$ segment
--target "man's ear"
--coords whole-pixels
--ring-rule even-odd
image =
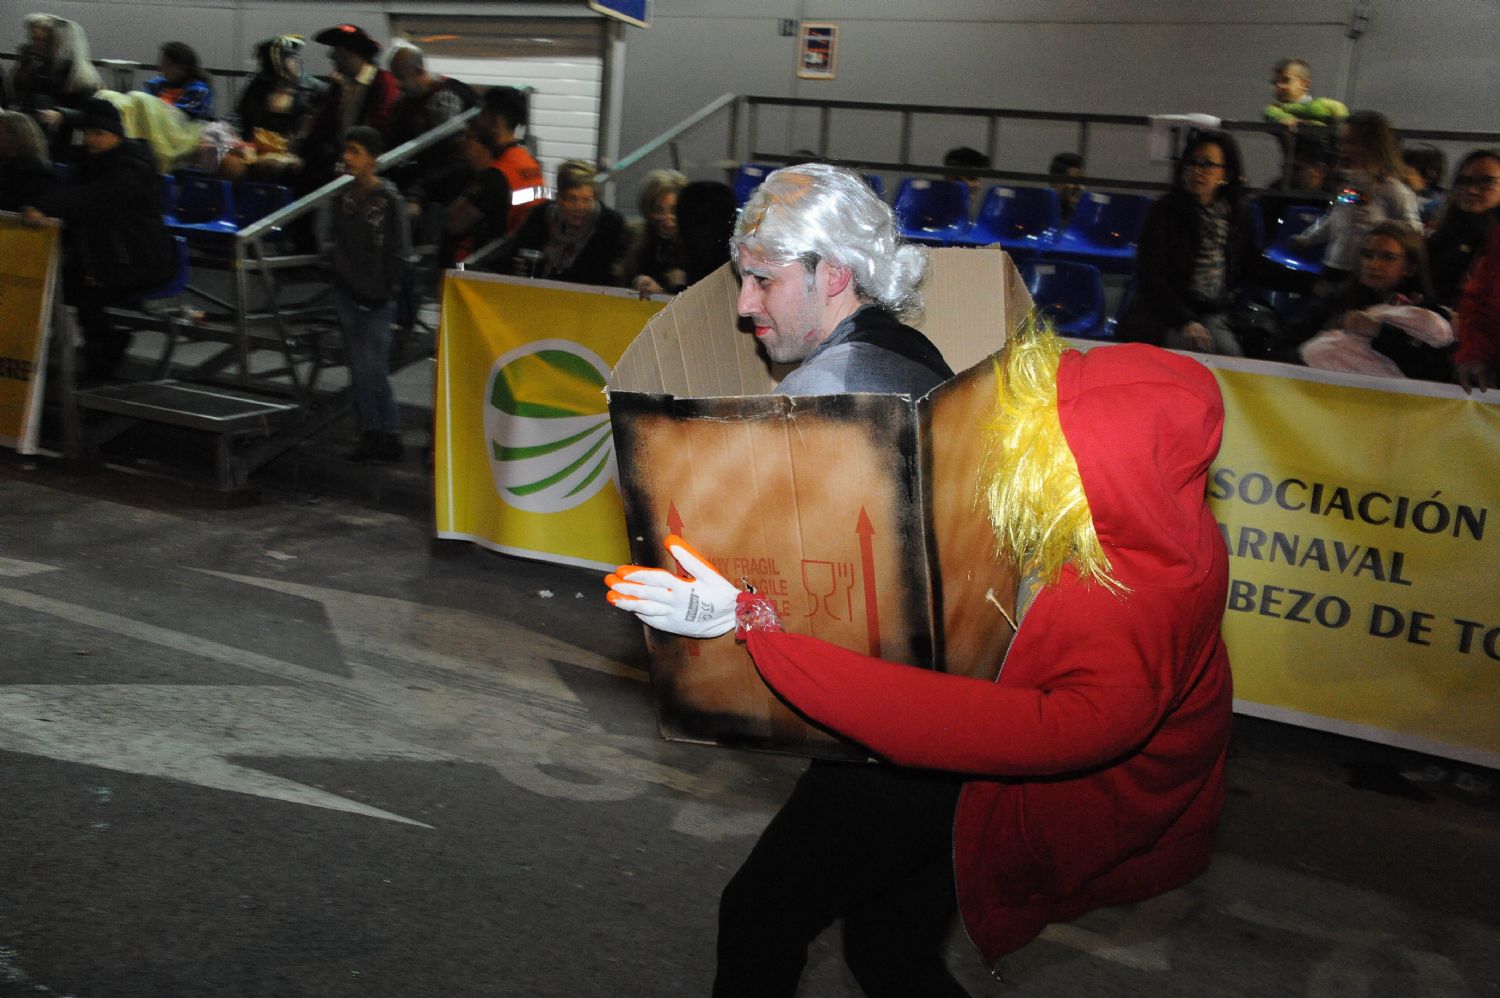
[[[828,297],[834,297],[842,293],[852,280],[852,269],[842,265],[835,265],[824,260],[819,262],[819,266],[824,269],[827,282],[827,293]]]

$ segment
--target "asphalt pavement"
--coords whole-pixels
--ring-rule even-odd
[[[334,465],[335,433],[259,473],[259,503],[237,507],[143,467],[79,474],[54,461],[0,455],[0,995],[86,998],[592,996],[700,996],[710,987],[717,896],[804,765],[791,758],[663,742],[656,737],[640,633],[632,619],[605,606],[596,573],[503,557],[465,544],[433,542],[420,423],[412,421],[409,459],[393,469]],[[1436,761],[1332,735],[1241,717],[1236,724],[1229,804],[1211,871],[1178,892],[1053,927],[990,975],[959,931],[951,938],[950,963],[975,996],[1262,996],[1446,998],[1500,995],[1500,807],[1485,771],[1447,766],[1429,783],[1404,778]],[[857,996],[830,932],[817,942],[801,995]]]

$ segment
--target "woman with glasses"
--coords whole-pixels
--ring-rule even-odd
[[[1239,356],[1244,353],[1231,325],[1235,296],[1261,258],[1244,188],[1242,161],[1237,144],[1229,134],[1212,130],[1192,137],[1174,172],[1173,189],[1153,203],[1147,212],[1137,250],[1133,295],[1116,328],[1117,338],[1150,343],[1174,349]]]
[[[1451,190],[1437,216],[1436,227],[1428,239],[1427,249],[1437,301],[1446,306],[1456,306],[1467,274],[1500,214],[1500,147],[1474,149],[1463,157],[1456,170]]]

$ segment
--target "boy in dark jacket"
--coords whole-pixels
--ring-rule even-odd
[[[143,293],[168,283],[176,266],[175,247],[163,221],[163,187],[151,153],[142,143],[126,139],[119,111],[107,100],[95,97],[83,102],[78,118],[85,153],[76,164],[73,181],[22,210],[24,222],[36,225],[49,216],[63,221],[65,250],[64,295],[76,308],[84,342],[85,371],[93,379],[107,378],[116,371],[130,343],[130,333],[111,326],[105,308],[134,302]]]
[[[322,252],[329,262],[361,432],[360,444],[348,456],[349,461],[389,463],[400,460],[403,450],[399,434],[399,411],[390,385],[388,368],[395,295],[413,254],[405,201],[395,186],[376,175],[376,161],[383,149],[382,139],[372,127],[350,128],[342,154],[344,170],[354,181],[333,200],[326,221]]]

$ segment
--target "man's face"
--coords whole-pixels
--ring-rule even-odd
[[[1076,179],[1082,177],[1083,173],[1082,168],[1070,166],[1066,168],[1063,177],[1065,178],[1053,184],[1061,203],[1065,210],[1076,206],[1081,197],[1083,190],[1082,184]]]
[[[1293,67],[1273,73],[1271,80],[1277,101],[1281,103],[1288,103],[1298,101],[1309,92],[1310,86],[1309,80]]]
[[[352,78],[357,75],[364,62],[354,53],[348,49],[341,47],[333,47],[328,50],[328,56],[338,72],[346,78]]]
[[[389,69],[398,82],[403,92],[409,95],[418,96],[422,94],[425,88],[425,72],[416,67],[415,60],[402,52],[393,57]]]
[[[365,147],[357,142],[345,142],[342,153],[342,162],[346,173],[352,176],[358,177],[374,172],[376,158]]]
[[[810,273],[800,262],[772,263],[756,251],[742,250],[739,255],[738,267],[742,282],[737,304],[738,314],[752,319],[755,335],[774,363],[798,363],[805,359],[831,330],[819,328],[821,305],[816,272]]]

